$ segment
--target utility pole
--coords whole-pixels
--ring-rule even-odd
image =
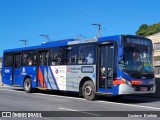
[[[82,34],[77,34],[76,36],[76,40],[79,40],[80,37],[82,37]]]
[[[24,47],[26,47],[27,40],[19,40],[23,42],[24,42]]]
[[[82,39],[83,38],[87,38],[81,34],[77,34],[75,40],[80,40],[80,37]]]
[[[100,35],[101,29],[101,24],[99,23],[96,23],[91,25],[95,25],[98,26],[98,37],[97,35],[98,38],[101,37],[101,33]]]
[[[49,36],[47,35],[41,34],[43,35],[39,35],[44,37],[48,40],[46,41],[49,42]]]

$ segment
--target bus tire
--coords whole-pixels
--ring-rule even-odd
[[[84,82],[83,86],[82,87],[82,93],[83,97],[87,100],[91,100],[91,101],[95,99],[96,95],[95,87],[92,81],[89,80],[89,81]]]
[[[30,78],[26,78],[24,82],[24,91],[27,93],[31,93],[32,91],[32,86],[31,79]]]

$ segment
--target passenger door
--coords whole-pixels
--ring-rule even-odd
[[[49,54],[48,50],[44,50],[46,51],[39,51],[38,54],[38,70],[37,74],[38,82],[38,87],[47,88],[48,82],[48,62]]]
[[[99,56],[98,61],[99,61],[98,70],[99,68],[98,83],[97,81],[98,85],[98,92],[106,92],[109,90],[107,89],[112,89],[113,75],[115,57],[115,53],[114,44],[103,44],[105,45],[100,45],[98,48],[98,58]]]

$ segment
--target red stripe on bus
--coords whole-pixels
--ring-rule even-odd
[[[133,84],[131,85],[140,85],[141,83],[141,81],[135,80],[130,82]]]
[[[114,85],[119,84],[124,84],[126,83],[122,80],[114,80],[113,83]]]
[[[41,86],[44,88],[46,88],[46,84],[45,84],[43,76],[40,68],[38,68],[38,78],[40,81]]]

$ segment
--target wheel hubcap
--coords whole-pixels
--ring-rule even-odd
[[[27,81],[25,86],[26,90],[29,90],[30,88],[30,83]]]
[[[92,90],[91,86],[86,86],[85,90],[85,94],[88,96],[92,94]]]

